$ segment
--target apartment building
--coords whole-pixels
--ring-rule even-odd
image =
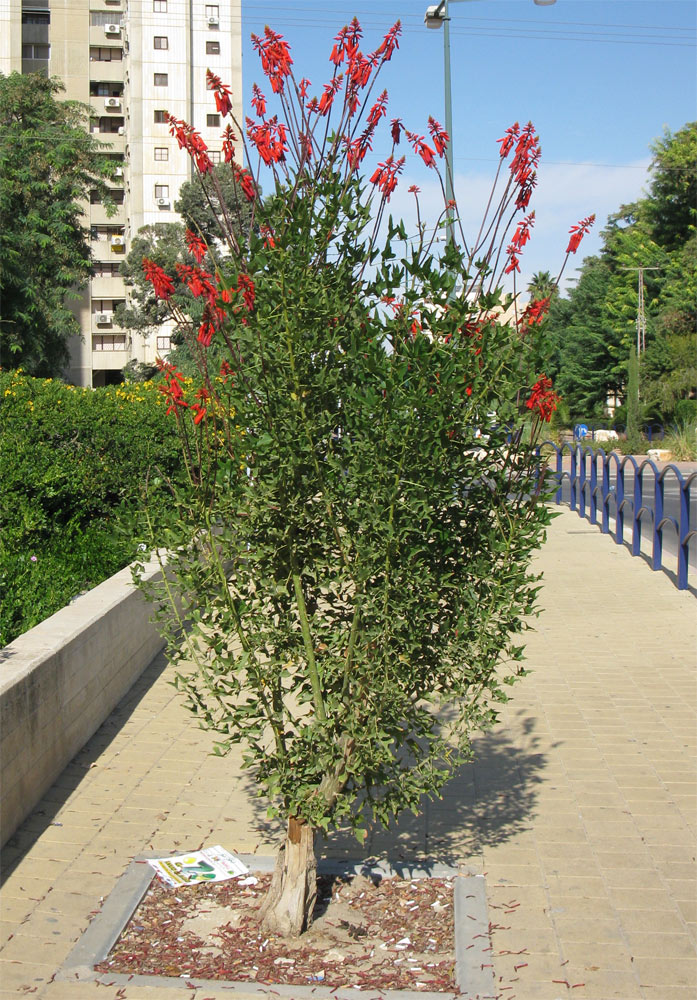
[[[181,186],[192,177],[190,160],[168,133],[167,112],[192,123],[208,143],[213,161],[221,160],[221,122],[206,86],[207,67],[231,85],[237,113],[241,113],[241,0],[219,0],[214,4],[184,0],[4,0],[0,10],[0,72],[40,72],[59,77],[67,87],[63,97],[91,105],[90,131],[107,146],[105,152],[116,161],[116,175],[110,185],[117,212],[109,216],[95,193],[86,209],[95,274],[75,310],[84,336],[71,342],[71,364],[66,376],[78,385],[98,386],[120,381],[124,365],[133,360],[148,363],[168,352],[171,332],[166,326],[146,338],[117,326],[114,316],[116,307],[127,299],[128,291],[118,270],[133,237],[143,225],[179,220],[173,208]]]

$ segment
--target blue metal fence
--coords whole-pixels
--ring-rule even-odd
[[[684,476],[675,465],[670,464],[660,470],[653,461],[646,459],[640,463],[632,456],[620,456],[614,453],[606,454],[602,448],[593,449],[567,443],[559,447],[549,440],[539,447],[552,446],[556,455],[556,468],[549,471],[557,485],[554,497],[556,503],[563,503],[563,481],[568,480],[570,493],[569,508],[594,524],[599,524],[602,533],[610,533],[609,520],[612,511],[615,517],[615,543],[623,544],[626,533],[631,533],[631,553],[636,556],[641,553],[642,520],[650,525],[652,546],[651,565],[654,571],[662,568],[664,528],[669,524],[675,532],[678,544],[677,589],[688,589],[688,549],[690,540],[697,535],[697,527],[690,524],[690,491],[697,480],[697,471]],[[668,516],[665,512],[665,491],[666,477],[674,477],[678,487],[678,517]],[[628,467],[633,473],[633,484],[626,489],[626,474]],[[563,469],[565,452],[569,454],[569,470]],[[643,481],[647,470],[652,472],[651,483]],[[652,491],[653,506],[646,505]],[[610,473],[614,467],[614,484]]]

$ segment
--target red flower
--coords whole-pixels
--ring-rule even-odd
[[[220,377],[225,385],[230,380],[235,373],[226,360],[224,360],[221,365],[220,370]]]
[[[240,185],[243,193],[249,202],[254,201],[256,197],[256,187],[253,179],[250,173],[244,168],[239,167],[237,164],[233,164],[235,173],[235,179]]]
[[[406,131],[406,135],[408,140],[412,145],[415,152],[420,155],[427,167],[435,166],[435,153],[433,149],[425,143],[423,136],[418,136],[412,132]]]
[[[398,40],[401,30],[401,22],[398,20],[389,30],[385,36],[381,44],[373,55],[376,57],[382,57],[383,62],[390,61],[393,51],[399,47]]]
[[[194,424],[197,425],[203,420],[206,415],[206,407],[200,404],[193,404],[191,408],[195,414],[194,419]]]
[[[285,80],[290,74],[293,61],[290,55],[290,48],[281,35],[273,31],[270,27],[266,26],[264,32],[264,39],[252,34],[253,46],[260,56],[263,70],[270,82],[274,93],[282,93],[285,85]]]
[[[551,301],[550,296],[542,299],[533,301],[527,305],[519,321],[519,327],[529,326],[540,325],[549,309]]]
[[[186,229],[185,238],[189,252],[196,260],[199,265],[207,253],[207,246],[205,242],[188,229]]]
[[[183,381],[183,375],[170,363],[158,358],[156,362],[159,370],[163,372],[165,385],[159,387],[159,391],[164,394],[169,404],[166,411],[166,415],[177,411],[177,407],[184,408],[188,406],[187,402],[183,399],[183,390],[180,383]]]
[[[440,157],[444,156],[449,140],[449,135],[431,115],[428,119],[428,126],[436,151]]]
[[[217,109],[223,117],[227,115],[232,110],[231,91],[229,87],[223,84],[220,78],[208,70],[206,76],[208,89],[214,91],[216,106]]]
[[[384,90],[376,102],[371,109],[368,116],[367,121],[368,126],[372,128],[376,127],[382,117],[387,115],[386,105],[388,97],[387,90]]]
[[[174,293],[175,289],[172,279],[164,272],[164,270],[151,260],[143,256],[142,262],[142,266],[144,274],[147,280],[151,282],[156,297],[163,300],[167,300]]]
[[[566,253],[573,253],[575,254],[584,236],[587,235],[595,220],[595,214],[592,214],[571,227],[569,231],[571,235],[567,248]]]
[[[227,163],[231,162],[234,157],[234,144],[237,140],[231,126],[228,124],[225,128],[222,134],[223,143],[222,146],[225,162]]]
[[[170,127],[170,134],[176,138],[180,148],[186,149],[200,173],[204,174],[213,171],[213,165],[208,154],[208,149],[200,134],[196,132],[194,128],[183,121],[175,119],[172,115],[168,115],[168,120]]]
[[[287,130],[285,124],[279,123],[276,116],[258,125],[250,119],[246,118],[247,133],[251,141],[255,146],[262,160],[266,166],[284,161],[287,150],[286,136]]]
[[[391,122],[391,132],[392,138],[394,145],[399,144],[401,132],[404,128],[400,119],[393,119]]]
[[[559,397],[552,389],[552,381],[543,374],[533,386],[531,390],[531,394],[525,405],[543,421],[549,421],[553,412],[556,410],[559,401]]]
[[[520,251],[530,239],[530,231],[534,224],[535,216],[534,211],[520,221],[512,238],[511,245],[516,251]]]
[[[416,194],[420,193],[420,189],[417,185],[413,184],[408,188],[408,192]]]
[[[395,162],[390,155],[385,162],[379,164],[378,167],[370,178],[370,182],[377,185],[388,201],[397,184],[397,177],[403,168],[405,160],[404,156]]]
[[[177,263],[175,267],[180,278],[187,286],[194,297],[199,297],[204,294],[210,304],[217,298],[217,289],[213,283],[212,276],[198,267],[191,267],[185,264]]]
[[[302,100],[305,100],[307,95],[307,89],[311,83],[310,79],[304,78],[300,82],[298,89],[299,95]]]
[[[253,93],[251,102],[254,107],[256,114],[261,117],[265,115],[266,111],[266,99],[255,82],[252,89]]]
[[[240,274],[238,278],[238,291],[242,296],[246,308],[249,312],[254,308],[255,296],[255,285],[251,278],[245,274]]]
[[[317,111],[320,116],[326,116],[330,111],[336,94],[342,86],[344,76],[340,74],[332,79],[329,84],[324,85],[324,92],[317,107]]]
[[[507,265],[504,270],[504,274],[508,274],[515,270],[520,273],[519,259],[517,253],[516,247],[511,244],[506,248],[506,254],[509,259]]]
[[[500,158],[506,158],[513,147],[520,131],[520,127],[517,121],[514,125],[507,129],[505,135],[497,141],[501,144],[500,153]]]

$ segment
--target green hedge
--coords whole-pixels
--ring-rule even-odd
[[[149,505],[156,518],[166,510],[168,501],[163,478],[182,478],[180,449],[174,421],[165,414],[165,401],[154,382],[92,390],[73,387],[56,380],[28,378],[20,371],[0,373],[0,637],[1,647],[129,563],[137,553],[139,503],[147,482],[151,497]]]

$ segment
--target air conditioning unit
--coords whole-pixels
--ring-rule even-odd
[[[119,109],[121,106],[121,99],[117,97],[110,97],[105,99],[105,107],[110,108]]]
[[[110,240],[112,248],[121,248],[125,247],[125,237],[121,235],[113,235]]]
[[[111,324],[112,320],[112,313],[95,313],[95,322],[98,324]]]
[[[123,168],[121,167],[116,167],[114,173],[114,177],[118,178],[122,178],[124,173]]]
[[[212,16],[207,19],[209,25],[213,26],[217,26],[219,22],[219,18],[214,16]]]
[[[170,202],[168,198],[158,198],[157,201],[158,206],[163,207],[169,207]]]
[[[122,136],[123,135],[125,134],[125,128],[124,126],[120,126],[118,129],[118,134]]]
[[[117,35],[121,33],[121,26],[117,24],[106,24],[104,27],[105,34],[110,35]]]

